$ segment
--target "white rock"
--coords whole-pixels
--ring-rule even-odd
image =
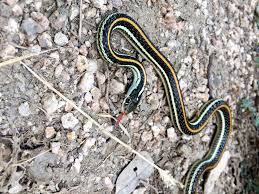
[[[13,13],[15,16],[19,16],[23,14],[23,9],[17,4],[15,4],[12,9]]]
[[[88,92],[93,88],[95,81],[94,82],[94,77],[93,73],[86,72],[81,79],[79,85],[80,90],[83,92]]]
[[[209,142],[211,138],[206,134],[200,139],[204,142]]]
[[[10,34],[14,33],[17,33],[19,30],[19,25],[17,21],[13,18],[10,18],[8,21],[8,28],[6,28],[7,32],[12,33]]]
[[[92,102],[93,98],[91,93],[90,92],[86,92],[84,98],[84,100],[87,104],[88,103]]]
[[[54,77],[59,77],[61,74],[64,68],[62,64],[59,64],[55,69],[54,75],[56,76]]]
[[[96,139],[94,138],[91,138],[87,139],[82,147],[83,156],[84,154],[85,156],[88,155],[89,149],[93,146],[95,145]]]
[[[17,182],[13,183],[12,182],[12,186],[8,191],[9,194],[14,194],[19,193],[23,190],[23,186],[21,185]]]
[[[230,158],[230,153],[229,151],[225,151],[222,156],[218,164],[214,169],[210,171],[209,175],[205,184],[204,191],[204,193],[209,194],[215,193],[215,191],[213,191],[215,183],[216,183],[219,178],[220,175],[226,170],[228,163],[228,162]]]
[[[79,7],[77,6],[72,6],[70,10],[70,19],[71,21],[76,18],[79,14]]]
[[[76,158],[74,163],[73,166],[76,172],[76,173],[80,173],[81,163],[80,159]]]
[[[170,141],[175,142],[179,139],[178,138],[177,133],[176,133],[174,128],[172,127],[170,128],[168,128],[167,131],[167,135]]]
[[[113,190],[114,185],[109,177],[105,177],[104,180],[105,185],[106,185],[109,190]]]
[[[188,86],[184,79],[180,79],[179,84],[182,91],[186,91],[188,87]]]
[[[45,130],[45,137],[48,138],[52,138],[55,134],[56,133],[54,128],[52,127],[47,127]]]
[[[68,132],[67,135],[67,139],[70,141],[72,141],[76,139],[76,135],[75,131],[70,131],[72,132]]]
[[[26,117],[30,115],[31,114],[30,109],[29,103],[27,102],[22,103],[19,107],[18,110],[21,116],[25,116]]]
[[[56,35],[55,33],[54,41],[57,45],[62,46],[66,45],[68,43],[68,39],[66,35],[60,32],[59,31]]]
[[[75,127],[79,122],[77,118],[75,117],[74,116],[72,113],[68,113],[64,115],[61,117],[62,126],[67,129],[71,128],[69,129],[71,129]]]
[[[91,129],[93,125],[92,121],[88,120],[83,126],[83,127],[84,132],[90,132],[90,128]]]
[[[103,84],[104,84],[104,83],[106,79],[105,75],[102,73],[98,71],[96,74],[97,81],[99,85],[99,86]]]
[[[10,58],[10,57],[15,55],[16,51],[15,47],[9,44],[5,45],[4,44],[4,48],[0,51],[0,58],[5,59]]]
[[[48,48],[52,47],[52,41],[51,37],[48,33],[44,32],[44,33],[38,36],[38,41],[40,46],[44,48]]]
[[[159,135],[160,131],[160,126],[156,125],[155,125],[151,127],[151,129],[153,132],[154,137],[157,137]]]
[[[110,90],[111,94],[119,94],[124,93],[125,89],[125,87],[123,83],[118,81],[114,79],[112,79],[110,83]]]
[[[82,55],[78,55],[76,66],[78,71],[81,72],[85,71],[87,68],[87,58],[86,57]]]
[[[99,8],[103,8],[104,5],[107,4],[107,0],[92,0],[93,3],[95,7]]]
[[[60,142],[52,142],[51,145],[51,149],[52,153],[57,154],[59,154],[60,146],[61,146]]]
[[[137,189],[131,194],[145,194],[146,192],[146,188],[144,187],[142,187]]]
[[[153,136],[151,131],[144,131],[141,136],[142,141],[145,142],[152,140]]]
[[[100,89],[96,87],[95,87],[91,89],[91,93],[93,97],[94,100],[97,101],[99,100],[102,94],[101,93]]]
[[[55,95],[53,94],[49,94],[45,96],[43,100],[43,107],[46,111],[48,115],[50,115],[54,113],[59,107],[59,105],[58,100],[57,100]]]

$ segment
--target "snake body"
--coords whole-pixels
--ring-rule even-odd
[[[152,64],[162,81],[170,110],[170,115],[174,126],[184,134],[193,135],[198,133],[203,130],[208,122],[209,118],[215,115],[217,122],[217,128],[209,150],[205,157],[195,162],[189,170],[185,180],[184,194],[193,194],[196,192],[199,181],[204,173],[215,167],[221,158],[232,128],[232,114],[229,106],[223,99],[212,99],[205,103],[192,120],[187,117],[180,87],[175,71],[171,63],[164,56],[153,44],[141,28],[132,18],[125,14],[121,13],[113,13],[104,18],[100,24],[98,30],[97,41],[98,51],[105,60],[112,64],[116,64],[123,67],[127,67],[132,70],[134,78],[123,103],[123,110],[128,113],[134,110],[138,105],[146,83],[146,74],[143,66],[135,57],[115,51],[111,45],[111,36],[114,31],[120,32],[139,53]]]

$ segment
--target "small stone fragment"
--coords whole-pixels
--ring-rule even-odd
[[[2,50],[0,52],[0,58],[5,59],[9,58],[15,55],[16,51],[15,47],[9,44],[5,44],[7,45],[4,45]]]
[[[38,36],[38,41],[40,46],[44,48],[48,48],[52,47],[52,41],[51,37],[48,33],[44,32],[42,35]]]
[[[95,145],[96,139],[94,138],[90,138],[88,139],[87,139],[82,147],[82,151],[83,155],[86,155],[84,156],[88,155],[89,149],[93,146]]]
[[[23,21],[21,26],[24,31],[25,31],[28,36],[34,36],[38,33],[44,32],[43,31],[41,27],[40,27],[38,23],[31,18],[28,18],[24,20]]]
[[[51,149],[52,153],[57,154],[59,154],[60,149],[61,145],[60,142],[52,142],[51,145]]]
[[[70,141],[72,141],[76,139],[76,136],[75,131],[70,131],[72,132],[68,132],[67,135],[67,139]]]
[[[86,66],[87,62],[87,58],[86,57],[82,55],[78,55],[76,66],[78,71],[81,72],[85,71],[87,67],[87,64]]]
[[[99,8],[103,8],[104,5],[107,4],[107,0],[92,0],[93,3],[95,7]]]
[[[77,118],[75,117],[74,116],[72,113],[68,113],[64,115],[61,117],[62,126],[67,129],[71,128],[69,129],[71,129],[75,127],[79,122]]]
[[[97,81],[99,86],[103,84],[104,84],[104,83],[106,79],[105,75],[102,73],[98,71],[96,74]]]
[[[91,93],[90,92],[86,92],[84,98],[84,100],[87,104],[88,103],[92,102],[93,98]]]
[[[167,129],[167,135],[170,141],[175,142],[179,139],[178,138],[177,133],[176,133],[174,128],[172,127],[171,127]]]
[[[64,46],[68,43],[68,39],[66,35],[61,32],[57,32],[59,33],[55,34],[54,41],[56,44],[60,46]]]
[[[45,137],[49,139],[50,138],[52,138],[55,134],[56,133],[54,128],[52,127],[47,127],[45,130]]]
[[[30,109],[29,103],[27,102],[25,102],[21,104],[18,109],[20,115],[23,116],[27,117],[28,116],[31,114]]]
[[[46,111],[48,115],[50,115],[54,113],[59,107],[59,105],[58,100],[57,100],[55,95],[53,94],[50,94],[46,95],[43,99],[43,107]]]
[[[160,126],[156,125],[155,125],[151,127],[151,129],[153,132],[154,137],[157,137],[159,135],[160,131]]]
[[[8,21],[8,28],[7,26],[6,31],[12,34],[12,33],[16,33],[19,32],[19,25],[17,21],[13,18],[10,18]]]
[[[125,85],[121,82],[118,81],[114,79],[112,79],[110,85],[110,92],[113,94],[119,94],[124,93],[125,89]]]
[[[100,89],[96,87],[95,87],[91,89],[91,93],[93,97],[94,100],[97,101],[99,100],[102,95]]]
[[[137,189],[131,194],[145,194],[147,189],[145,187],[142,187]]]
[[[86,72],[81,79],[79,84],[79,88],[80,88],[82,92],[89,92],[93,87],[95,82],[94,79],[94,75],[92,73]]]
[[[59,77],[61,74],[64,68],[62,64],[59,64],[55,69],[55,74],[54,72],[55,77]]]
[[[77,6],[72,6],[70,10],[70,19],[71,21],[76,18],[79,14],[79,7]]]
[[[15,4],[12,9],[12,11],[15,17],[16,16],[21,16],[23,13],[23,11],[21,7],[17,4]]]
[[[200,139],[204,142],[209,142],[211,138],[206,134]]]
[[[109,177],[105,177],[104,180],[105,185],[106,185],[109,190],[113,190],[114,186],[114,185]]]
[[[92,121],[88,120],[83,126],[84,133],[85,132],[89,132],[92,127],[93,124]]]
[[[76,158],[74,163],[73,166],[76,172],[76,173],[80,173],[81,163],[80,159],[78,158]]]
[[[148,131],[144,131],[141,136],[142,141],[145,142],[152,140],[153,137],[152,132]]]

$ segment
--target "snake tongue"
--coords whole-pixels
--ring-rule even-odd
[[[115,128],[117,128],[122,120],[126,114],[125,112],[121,112],[117,119],[117,122],[115,124]]]

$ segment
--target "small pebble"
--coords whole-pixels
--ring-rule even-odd
[[[0,58],[5,59],[7,59],[15,55],[16,51],[15,47],[9,44],[5,44],[7,45],[4,45],[2,50],[0,52]]]
[[[67,135],[67,139],[70,141],[72,141],[76,139],[76,136],[75,131],[70,131],[72,132],[68,132]]]
[[[104,180],[104,182],[107,187],[110,191],[112,191],[114,187],[114,185],[109,177],[105,177]]]
[[[157,137],[159,135],[160,131],[160,126],[156,125],[155,125],[151,127],[151,129],[153,132],[154,137]]]
[[[90,132],[90,128],[91,129],[93,125],[92,121],[88,120],[83,126],[83,127],[84,132]]]
[[[100,89],[96,87],[94,87],[91,89],[91,93],[93,97],[94,101],[98,101],[102,95]]]
[[[204,142],[209,142],[211,138],[206,134],[200,139]]]
[[[79,7],[77,6],[72,6],[70,10],[70,19],[71,21],[76,18],[79,14]]]
[[[104,5],[107,4],[107,0],[92,0],[93,3],[95,7],[99,8],[103,8]]]
[[[7,32],[12,34],[13,33],[18,33],[19,31],[19,25],[17,21],[13,18],[10,18],[8,21],[8,28],[6,30]]]
[[[51,149],[52,153],[56,154],[60,154],[59,153],[61,145],[60,142],[51,142]]]
[[[84,154],[85,156],[88,155],[89,149],[93,146],[95,145],[96,139],[94,138],[90,138],[86,140],[82,147],[83,156]]]
[[[86,92],[84,96],[84,100],[87,104],[88,103],[92,102],[93,98],[91,93],[90,92]]]
[[[104,84],[104,83],[106,80],[106,78],[104,74],[98,71],[96,74],[97,81],[99,86],[103,84]]]
[[[52,47],[52,41],[51,37],[48,33],[44,32],[44,33],[38,36],[38,41],[40,46],[44,48],[48,48]]]
[[[76,173],[80,173],[81,163],[80,159],[76,158],[74,163],[73,166],[76,172]]]
[[[13,15],[16,16],[21,16],[23,13],[23,9],[17,4],[15,4],[12,9]]]
[[[79,122],[79,120],[75,117],[74,116],[72,113],[68,113],[64,115],[61,117],[62,126],[67,129],[71,129],[75,127]]]
[[[68,43],[68,39],[66,35],[61,32],[57,32],[59,33],[55,34],[54,41],[58,46],[64,46]]]
[[[50,115],[54,113],[54,112],[58,110],[59,106],[58,100],[57,100],[55,95],[53,94],[50,94],[46,95],[43,99],[43,107],[49,116]]]
[[[20,115],[23,116],[27,117],[28,116],[31,114],[30,107],[28,102],[25,102],[21,104],[18,109]]]
[[[52,138],[55,134],[56,133],[54,128],[52,127],[47,127],[45,130],[45,137],[49,139],[50,138]]]
[[[86,57],[82,55],[78,55],[76,66],[78,71],[80,72],[84,72],[87,68],[87,58]]]
[[[89,92],[94,86],[94,84],[95,82],[93,73],[86,72],[81,79],[79,85],[78,85],[80,90],[83,92]]]
[[[21,26],[24,31],[25,31],[28,36],[34,36],[38,33],[39,33],[43,32],[42,28],[40,26],[36,21],[31,18],[28,18],[24,20],[23,21]]]
[[[55,69],[54,75],[56,76],[54,77],[59,77],[61,75],[64,68],[62,64],[59,64]]]
[[[112,79],[110,83],[110,90],[111,94],[119,94],[124,93],[125,89],[125,85],[121,82],[118,81],[114,79]]]
[[[153,136],[151,131],[144,131],[141,136],[142,141],[145,142],[152,140]]]
[[[172,127],[170,128],[168,128],[167,131],[167,135],[170,141],[172,142],[176,142],[178,139],[177,133],[176,133],[174,128]]]
[[[142,187],[137,189],[131,194],[145,194],[147,189],[145,187]]]

